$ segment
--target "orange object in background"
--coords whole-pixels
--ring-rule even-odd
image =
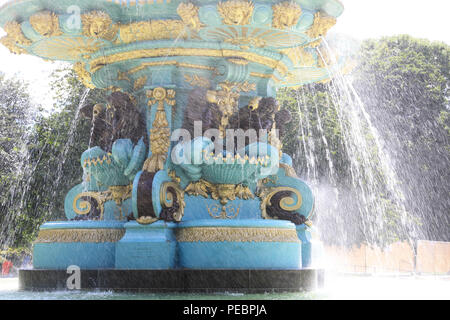
[[[9,261],[6,260],[3,264],[2,267],[2,276],[6,276],[9,275],[11,269],[13,265],[13,263]]]

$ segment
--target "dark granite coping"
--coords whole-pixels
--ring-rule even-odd
[[[135,270],[101,269],[99,270],[81,270],[81,290],[94,290],[126,292],[178,293],[211,293],[226,292],[249,293],[282,292],[291,292],[312,291],[323,286],[324,280],[324,270],[316,269],[286,270],[203,270],[185,269],[163,270]],[[27,291],[55,291],[68,290],[66,284],[69,274],[64,270],[19,270],[19,289]]]

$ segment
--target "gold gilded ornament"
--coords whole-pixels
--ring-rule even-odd
[[[72,206],[75,213],[79,215],[86,215],[90,213],[93,209],[91,203],[88,201],[81,198],[93,198],[97,203],[97,208],[100,212],[100,217],[98,218],[102,221],[104,212],[104,206],[107,201],[113,200],[119,208],[121,216],[121,220],[123,217],[121,205],[127,199],[131,198],[132,194],[132,185],[125,186],[110,186],[107,191],[98,192],[92,191],[87,192],[83,192],[79,194],[74,198]]]
[[[265,188],[259,193],[258,197],[261,198],[261,203],[260,208],[261,206],[262,217],[265,219],[273,219],[267,212],[267,208],[273,205],[271,201],[272,201],[272,197],[276,194],[280,192],[284,192],[288,191],[293,193],[297,196],[297,201],[291,196],[287,196],[281,199],[279,203],[279,207],[283,210],[287,211],[292,212],[296,211],[300,209],[302,205],[302,197],[300,193],[297,189],[290,187],[275,187],[273,188]]]
[[[30,23],[34,30],[44,37],[60,36],[63,33],[60,29],[58,16],[54,13],[49,11],[46,11],[35,14],[30,17]]]
[[[142,216],[144,217],[140,217],[135,221],[142,225],[149,225],[157,221],[158,221],[158,219],[154,217],[148,216]]]
[[[297,25],[299,19],[302,12],[301,8],[297,3],[293,2],[286,1],[272,6],[273,11],[273,15],[272,26],[274,28],[280,29],[284,29],[292,27]]]
[[[222,115],[221,122],[219,126],[219,130],[222,137],[226,136],[225,135],[225,131],[229,123],[229,118],[237,111],[240,94],[241,91],[245,92],[249,92],[256,89],[256,84],[247,82],[239,83],[229,82],[227,81],[219,84],[222,90],[216,91],[209,90],[207,93],[207,98],[208,102],[217,104]]]
[[[223,206],[215,203],[210,205],[206,204],[207,209],[210,216],[215,219],[232,219],[236,218],[239,214],[240,210],[240,206],[236,208],[233,204]]]
[[[223,23],[229,25],[246,25],[250,24],[250,20],[254,9],[254,5],[251,1],[239,0],[230,0],[232,1],[218,2],[217,9],[223,20]]]
[[[71,242],[88,243],[118,242],[125,234],[125,229],[43,229],[45,230],[40,230],[37,238],[35,243],[69,243]]]
[[[26,38],[22,31],[20,24],[14,21],[6,23],[3,28],[7,34],[6,36],[0,39],[0,43],[9,49],[12,53],[17,54],[22,54],[28,52],[23,48],[19,46],[28,46],[32,44],[30,40]]]
[[[312,26],[311,27],[306,33],[311,39],[315,39],[321,37],[325,37],[329,29],[335,25],[337,21],[335,17],[325,15],[321,12],[317,12],[314,17],[314,21]],[[307,46],[316,47],[320,44],[320,40],[310,44]]]
[[[134,83],[134,87],[133,85],[135,91],[138,90],[142,89],[146,83],[147,81],[147,76],[141,76],[143,77],[139,77]]]
[[[107,13],[100,11],[92,11],[81,16],[83,28],[83,35],[87,37],[99,38],[111,41],[115,39],[118,31],[118,26],[114,24],[111,18]]]
[[[190,84],[191,86],[196,87],[194,86],[206,88],[207,89],[211,87],[211,84],[209,80],[208,79],[194,74],[195,75],[190,75],[186,74],[184,77],[186,82]]]
[[[117,38],[116,43],[130,43],[140,41],[158,40],[167,39],[186,38],[187,35],[183,21],[179,20],[152,20],[150,21],[144,21],[136,22],[125,25],[120,25],[119,27],[120,42]]]
[[[228,217],[227,210],[227,205],[229,201],[237,200],[235,199],[238,198],[245,200],[251,199],[255,198],[248,186],[241,185],[223,184],[213,184],[205,180],[201,179],[199,181],[190,183],[186,188],[185,191],[187,194],[195,196],[201,196],[205,198],[210,197],[215,200],[220,200],[222,207],[222,211],[217,218],[224,217]],[[213,209],[214,208],[209,208],[210,215]]]
[[[73,69],[74,71],[77,75],[79,79],[87,88],[93,89],[96,87],[95,86],[92,82],[91,74],[85,69],[85,64],[80,62],[78,62],[74,64]]]
[[[308,51],[303,48],[299,47],[295,47],[295,48],[284,49],[280,51],[284,54],[287,55],[290,60],[297,66],[308,67],[315,66],[316,64],[316,60],[312,54]]]
[[[191,228],[179,228],[176,232],[176,237],[178,242],[293,242],[297,243],[300,242],[295,229],[269,228],[264,228],[218,227],[195,227]]]
[[[173,107],[176,103],[175,97],[176,93],[175,91],[171,89],[167,90],[160,87],[147,91],[147,96],[149,99],[148,105],[150,107],[157,104],[157,108],[155,117],[150,134],[150,147],[152,155],[145,161],[143,169],[145,171],[153,173],[164,169],[164,164],[167,158],[167,154],[170,147],[170,130],[166,115],[165,109],[164,107],[165,103]]]
[[[201,23],[199,18],[198,13],[199,8],[193,4],[191,3],[180,3],[177,9],[177,12],[186,26],[195,31],[199,31],[204,25]]]
[[[174,182],[166,182],[162,184],[160,191],[160,201],[163,208],[173,208],[176,202],[178,205],[178,209],[173,215],[174,220],[178,222],[181,221],[184,214],[184,209],[186,205],[184,199],[184,190],[182,190],[178,183]],[[174,197],[175,194],[176,200]]]

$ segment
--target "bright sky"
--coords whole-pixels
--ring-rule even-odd
[[[409,34],[415,37],[443,41],[450,44],[450,12],[450,0],[342,0],[345,7],[344,13],[338,19],[337,25],[333,28],[333,32],[346,34],[357,39],[375,38],[400,34]],[[45,105],[52,104],[48,75],[58,64],[43,61],[37,58],[24,55],[18,56],[10,54],[8,50],[0,45],[0,71],[8,75],[16,74],[30,82],[32,86],[33,96],[36,101]],[[7,1],[0,0],[0,6]],[[0,28],[0,38],[4,34]]]

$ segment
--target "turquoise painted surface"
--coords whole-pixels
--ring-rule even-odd
[[[174,233],[175,224],[160,221],[153,224],[145,226],[134,222],[125,223],[126,234],[116,245],[116,255],[115,268],[120,269],[171,269],[176,268],[176,253],[177,245]]]
[[[302,264],[304,268],[311,267],[312,261],[312,238],[311,233],[305,225],[301,225],[296,227],[297,232],[298,236],[302,243]]]
[[[179,248],[180,266],[185,268],[200,269],[299,269],[302,267],[301,262],[301,250],[302,248],[300,243],[273,242],[261,242],[256,243],[248,242],[209,242],[197,243],[179,242]]]
[[[218,269],[298,269],[302,268],[302,249],[301,242],[242,242],[228,242],[179,242],[179,265],[183,268],[201,269],[205,268]],[[179,228],[193,228],[197,227],[212,228],[218,227],[239,228],[269,228],[294,229],[295,225],[287,221],[267,220],[197,220],[179,223]]]
[[[68,266],[74,265],[78,266],[82,269],[103,269],[114,268],[115,262],[115,243],[81,243],[38,243],[33,245],[33,267],[36,269],[67,269]]]

